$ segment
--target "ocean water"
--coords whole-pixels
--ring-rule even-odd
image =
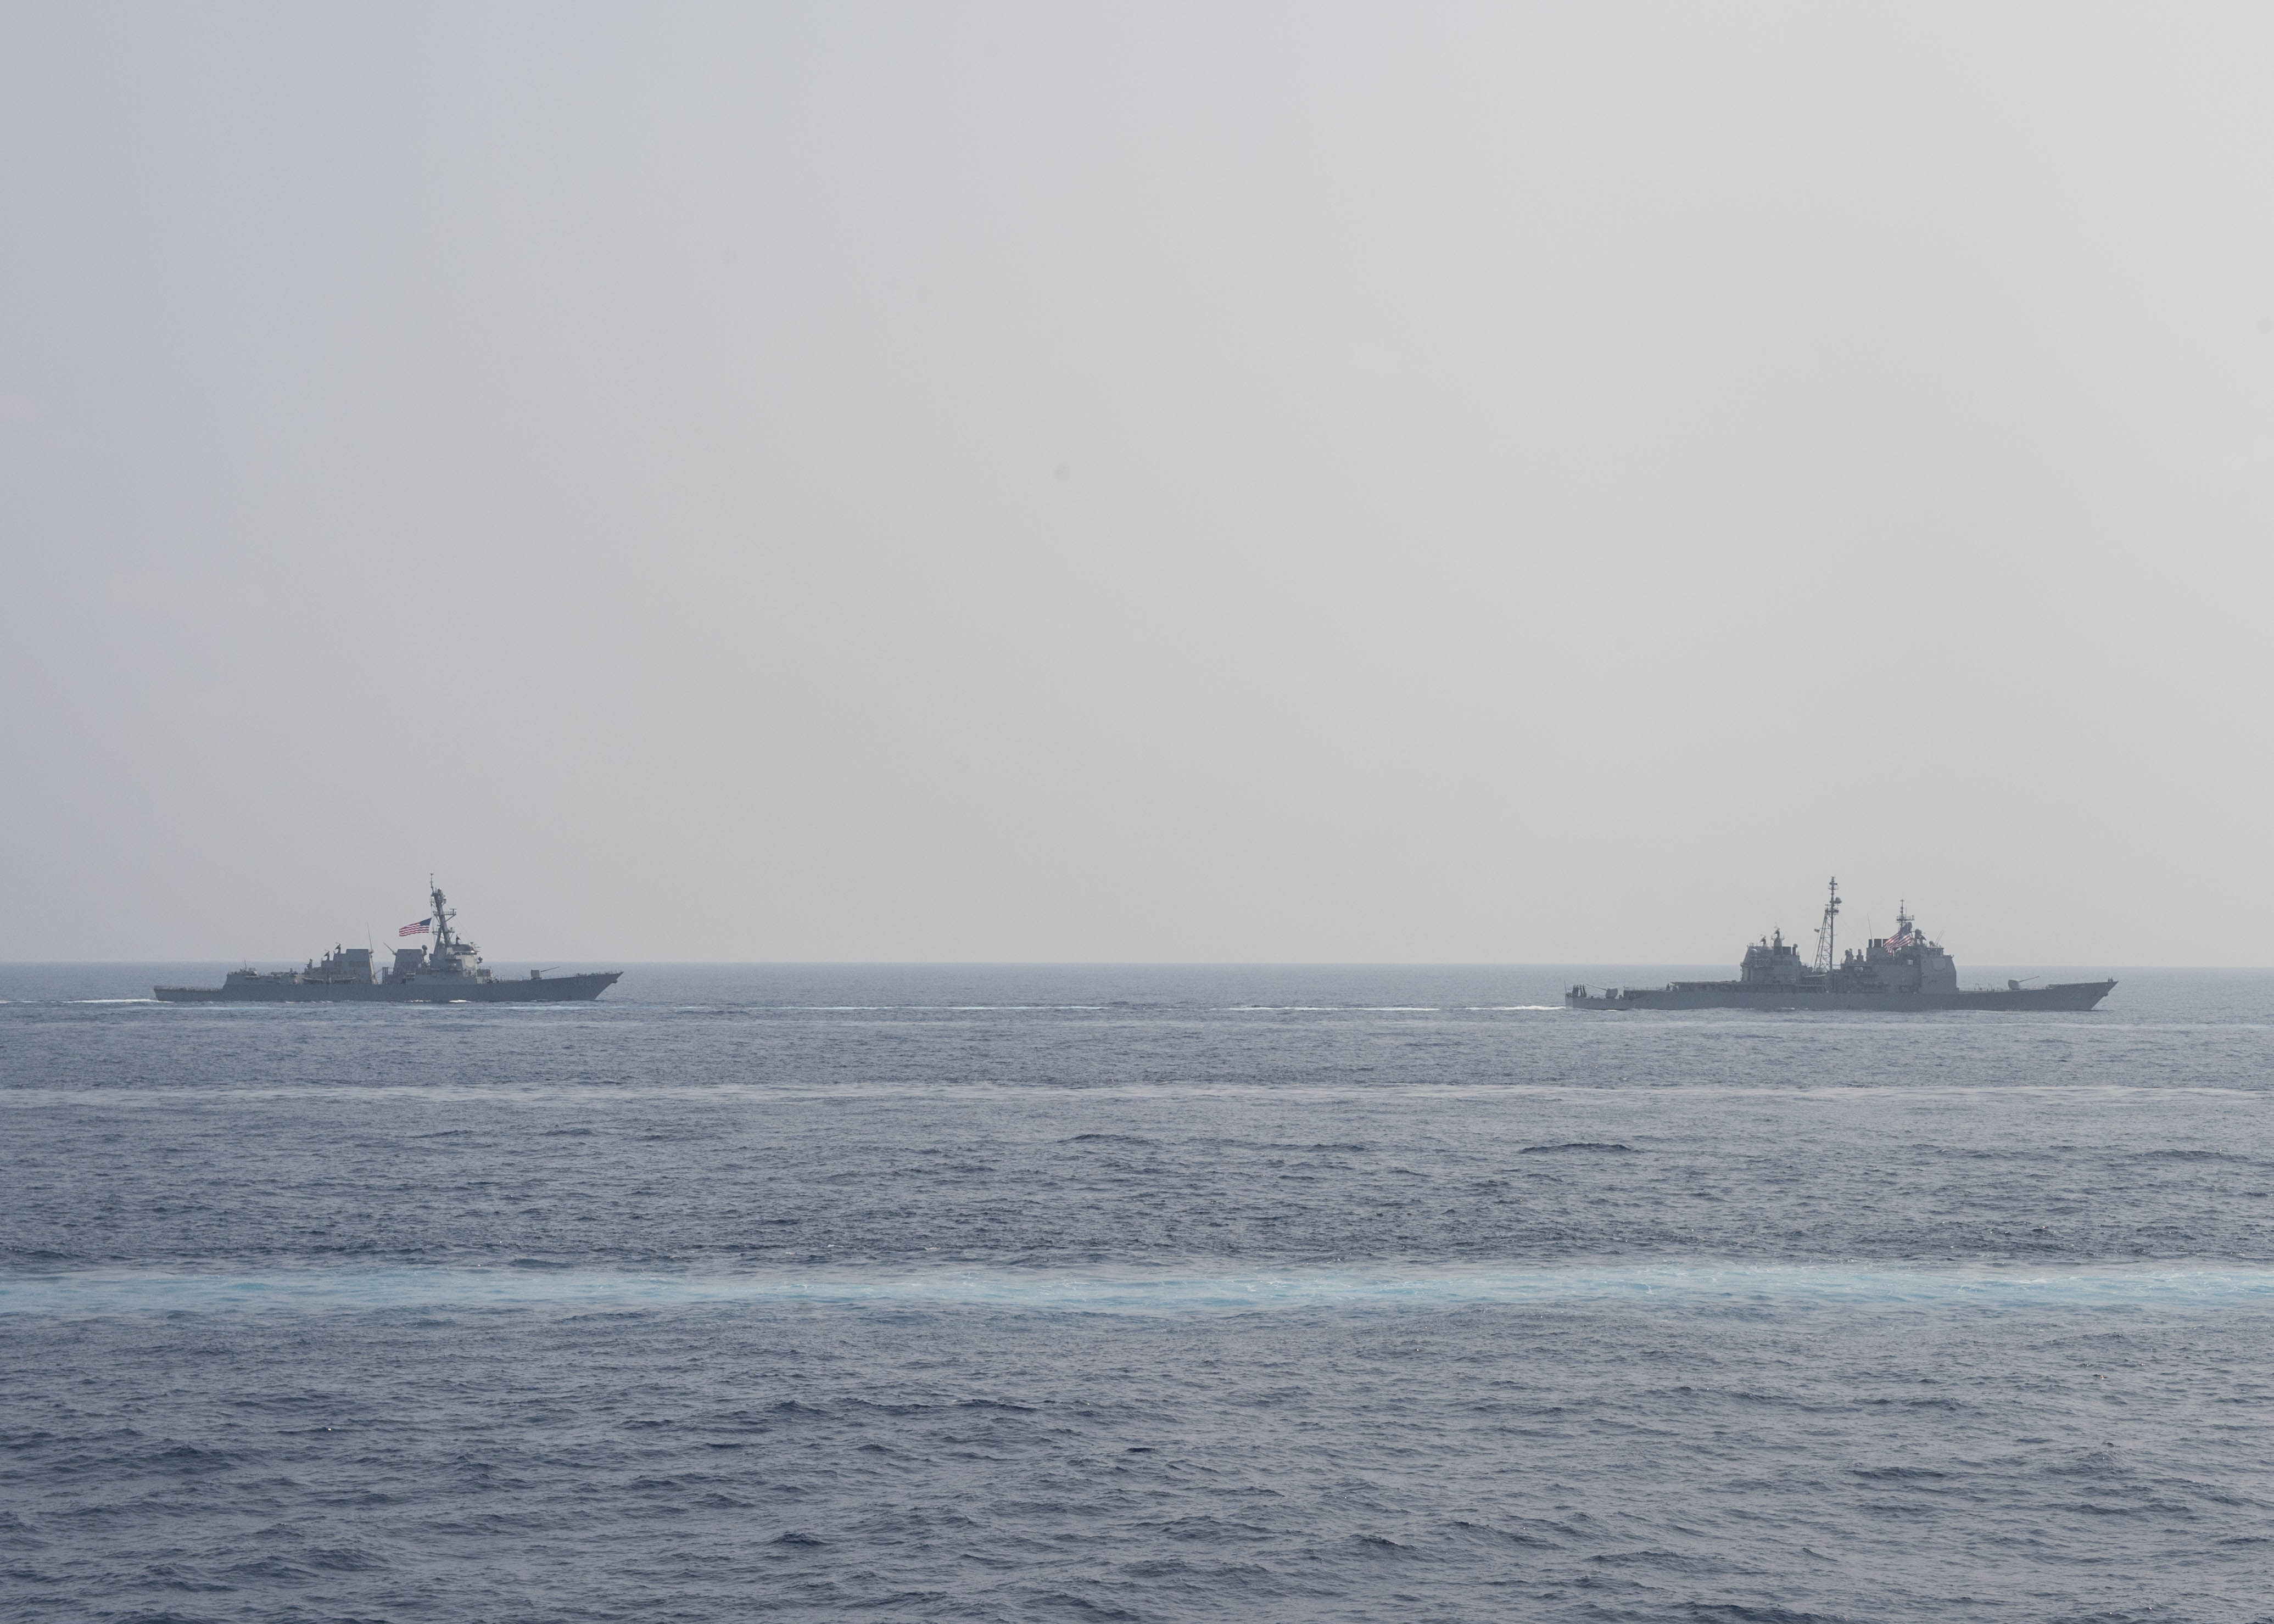
[[[237,1009],[156,1006],[147,987],[218,966],[11,966],[0,969],[0,1608],[7,1620],[2268,1620],[2274,1606],[2274,974],[2131,971],[2094,1015],[1573,1014],[1555,1006],[1570,981],[1655,981],[1665,970],[636,966],[599,1004],[547,1008]]]

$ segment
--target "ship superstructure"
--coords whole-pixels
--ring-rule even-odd
[[[1570,989],[1567,1007],[1591,1009],[1743,1008],[1916,1011],[1962,1009],[2091,1010],[2116,985],[2112,980],[2032,987],[2010,980],[2004,989],[1961,989],[1953,957],[1919,929],[1906,904],[1899,906],[1895,932],[1834,958],[1836,921],[1841,904],[1836,877],[1831,882],[1812,962],[1803,962],[1798,948],[1775,931],[1745,948],[1736,981],[1677,981],[1659,989]]]
[[[430,878],[430,915],[403,932],[432,935],[427,946],[396,949],[392,966],[374,978],[372,949],[336,947],[320,962],[312,959],[299,971],[261,972],[248,967],[230,972],[220,988],[155,987],[153,993],[161,1002],[237,1002],[508,1003],[591,1001],[620,978],[621,972],[585,973],[549,978],[535,969],[523,980],[498,980],[484,964],[475,944],[455,932],[456,912]]]

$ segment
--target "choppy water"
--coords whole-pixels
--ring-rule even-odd
[[[636,968],[599,1005],[544,1009],[194,1009],[135,1003],[157,968],[0,967],[0,1604],[8,1618],[484,1620],[940,1619],[2274,1619],[2274,974],[2132,972],[2095,1016],[1573,1015],[1549,1006],[1567,981],[1663,979],[1604,971]]]

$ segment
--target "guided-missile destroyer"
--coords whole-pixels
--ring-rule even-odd
[[[161,1001],[180,1003],[513,1003],[592,1001],[621,977],[621,971],[548,976],[536,969],[522,980],[498,980],[484,965],[475,944],[453,931],[456,911],[448,906],[443,891],[430,883],[432,911],[428,918],[403,928],[401,935],[431,935],[432,946],[396,949],[392,966],[375,977],[372,950],[341,947],[297,971],[261,972],[248,968],[230,972],[220,988],[155,987],[153,993]]]
[[[1736,981],[1677,981],[1659,989],[1572,987],[1566,995],[1567,1008],[1598,1010],[1742,1008],[1745,1009],[1917,1011],[1959,1010],[2090,1011],[2117,984],[2112,980],[2031,987],[2013,980],[2003,988],[1960,989],[1954,960],[1919,929],[1905,907],[1899,908],[1895,934],[1834,959],[1834,929],[1841,901],[1834,878],[1818,929],[1813,963],[1803,963],[1798,947],[1774,933],[1746,948]]]

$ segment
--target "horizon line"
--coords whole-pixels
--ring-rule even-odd
[[[1669,959],[1647,961],[1403,959],[607,959],[570,957],[562,965],[614,963],[636,967],[1020,969],[1238,969],[1284,968],[1545,970],[1548,969],[1682,970],[1717,966],[1723,961]],[[0,959],[0,968],[125,967],[141,966],[197,966],[267,961],[207,958],[122,958],[49,959]],[[2109,973],[2149,970],[2274,970],[2274,964],[2110,964],[2096,961],[2052,965],[2046,961],[1983,959],[1984,968],[2009,969],[2026,963],[2044,965],[2048,971],[2096,969]],[[501,965],[538,962],[536,959],[502,956],[484,962]]]

